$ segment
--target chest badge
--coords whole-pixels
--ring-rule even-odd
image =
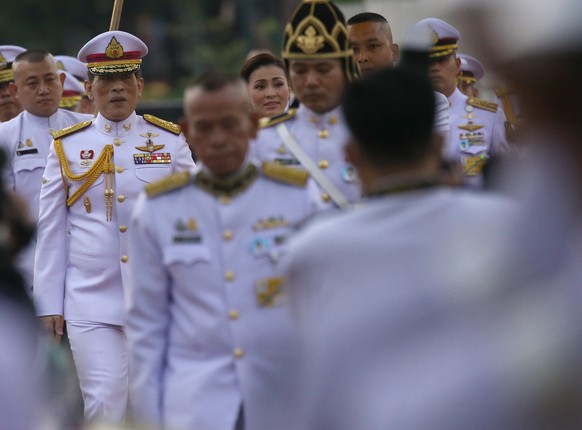
[[[484,125],[475,124],[471,121],[468,121],[468,123],[464,125],[459,125],[458,128],[469,131],[475,131],[480,129],[484,127]]]
[[[164,144],[158,145],[154,144],[153,140],[151,139],[157,137],[160,135],[148,131],[147,133],[141,134],[139,135],[142,137],[146,138],[146,145],[144,146],[137,146],[135,147],[137,150],[152,153],[161,149],[165,146]]]
[[[81,163],[80,161],[80,166],[84,167],[88,167],[93,164],[94,152],[93,150],[81,150],[80,153]]]

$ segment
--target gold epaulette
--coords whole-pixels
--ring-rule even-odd
[[[289,119],[294,117],[296,113],[296,109],[292,108],[285,113],[270,117],[264,117],[259,120],[259,126],[261,129],[270,127],[285,121]]]
[[[55,140],[74,133],[87,127],[92,124],[92,120],[88,120],[76,124],[71,126],[66,127],[62,129],[56,131],[52,131],[51,134]]]
[[[496,112],[498,109],[498,104],[496,103],[477,98],[469,97],[467,101],[468,104],[475,107],[493,112]]]
[[[169,121],[164,120],[149,114],[146,114],[142,116],[146,121],[159,127],[178,135],[181,133],[181,129],[180,125],[174,123]]]
[[[301,187],[305,187],[310,174],[306,170],[285,166],[277,163],[269,162],[263,162],[261,167],[262,173],[265,177],[289,184]]]
[[[190,182],[191,176],[188,171],[183,171],[171,175],[153,183],[146,185],[145,189],[147,194],[148,198],[152,198],[177,189],[181,188],[185,186]]]

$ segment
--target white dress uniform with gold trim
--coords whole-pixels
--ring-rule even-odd
[[[48,117],[40,117],[24,111],[11,120],[0,125],[0,147],[7,155],[7,164],[4,172],[5,188],[12,190],[24,200],[27,205],[30,216],[35,223],[38,217],[39,207],[38,203],[42,179],[52,138],[51,132],[55,132],[61,129],[92,118],[91,115],[75,113],[60,108],[56,113]],[[20,254],[17,264],[25,278],[28,286],[32,287],[33,283],[34,256],[35,252],[35,240]]]
[[[68,320],[94,321],[123,326],[123,285],[127,284],[128,268],[127,228],[131,211],[138,194],[146,185],[178,171],[195,167],[190,151],[178,126],[145,116],[150,122],[134,113],[125,120],[117,123],[110,122],[99,114],[94,120],[58,134],[51,148],[45,173],[42,181],[35,276],[38,280],[34,293],[38,315],[63,315]],[[70,225],[67,254],[67,220]]]
[[[450,136],[448,148],[445,155],[449,159],[460,162],[465,179],[472,183],[479,177],[487,160],[490,156],[509,150],[505,134],[505,117],[503,111],[494,103],[479,99],[469,98],[463,94],[457,87],[449,99],[450,105],[449,109],[450,115]]]
[[[350,202],[357,202],[361,195],[359,183],[355,170],[345,159],[344,147],[350,136],[339,106],[324,114],[316,114],[302,104],[296,110],[292,109],[286,113],[263,121],[258,136],[251,144],[251,156],[260,161],[267,161],[289,166],[301,167],[299,162],[286,147],[274,126],[282,122],[286,125],[289,131],[295,138],[297,142],[314,163],[327,175],[336,187],[347,197]],[[329,201],[329,197],[322,189],[321,194],[323,202]]]
[[[304,183],[308,176],[301,171],[271,164],[260,169],[249,162],[234,179],[218,180],[203,168],[195,175],[179,174],[149,188],[150,197],[141,196],[135,208],[130,229],[131,266],[134,273],[128,303],[127,334],[130,346],[130,371],[135,414],[138,420],[154,424],[161,423],[167,429],[233,429],[242,405],[246,429],[263,430],[281,428],[283,414],[275,409],[277,393],[288,377],[286,366],[294,350],[285,293],[281,288],[280,260],[285,252],[287,239],[302,222],[315,213],[320,204],[317,187],[309,182],[307,188],[288,184],[290,178],[299,177]]]

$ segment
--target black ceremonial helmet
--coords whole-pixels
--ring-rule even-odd
[[[285,27],[284,42],[282,57],[288,65],[288,60],[338,59],[342,61],[344,73],[349,82],[360,76],[358,71],[353,58],[353,51],[349,46],[346,21],[340,9],[329,0],[302,0],[293,13],[290,20]]]

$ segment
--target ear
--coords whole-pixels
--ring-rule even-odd
[[[141,76],[138,80],[138,97],[141,97],[144,88],[145,82],[143,78]]]
[[[399,60],[400,56],[400,49],[398,44],[394,43],[391,44],[391,49],[393,56],[394,62],[396,62]]]
[[[457,77],[459,77],[461,73],[461,62],[460,58],[455,56],[456,74]]]
[[[64,88],[64,81],[65,83],[66,75],[63,73],[59,73],[59,77],[61,82],[61,84]]]
[[[18,88],[14,81],[10,81],[12,82],[9,82],[9,91],[12,97],[18,98]]]
[[[93,101],[94,97],[92,93],[92,84],[89,80],[85,80],[84,83],[85,91],[89,100]]]

